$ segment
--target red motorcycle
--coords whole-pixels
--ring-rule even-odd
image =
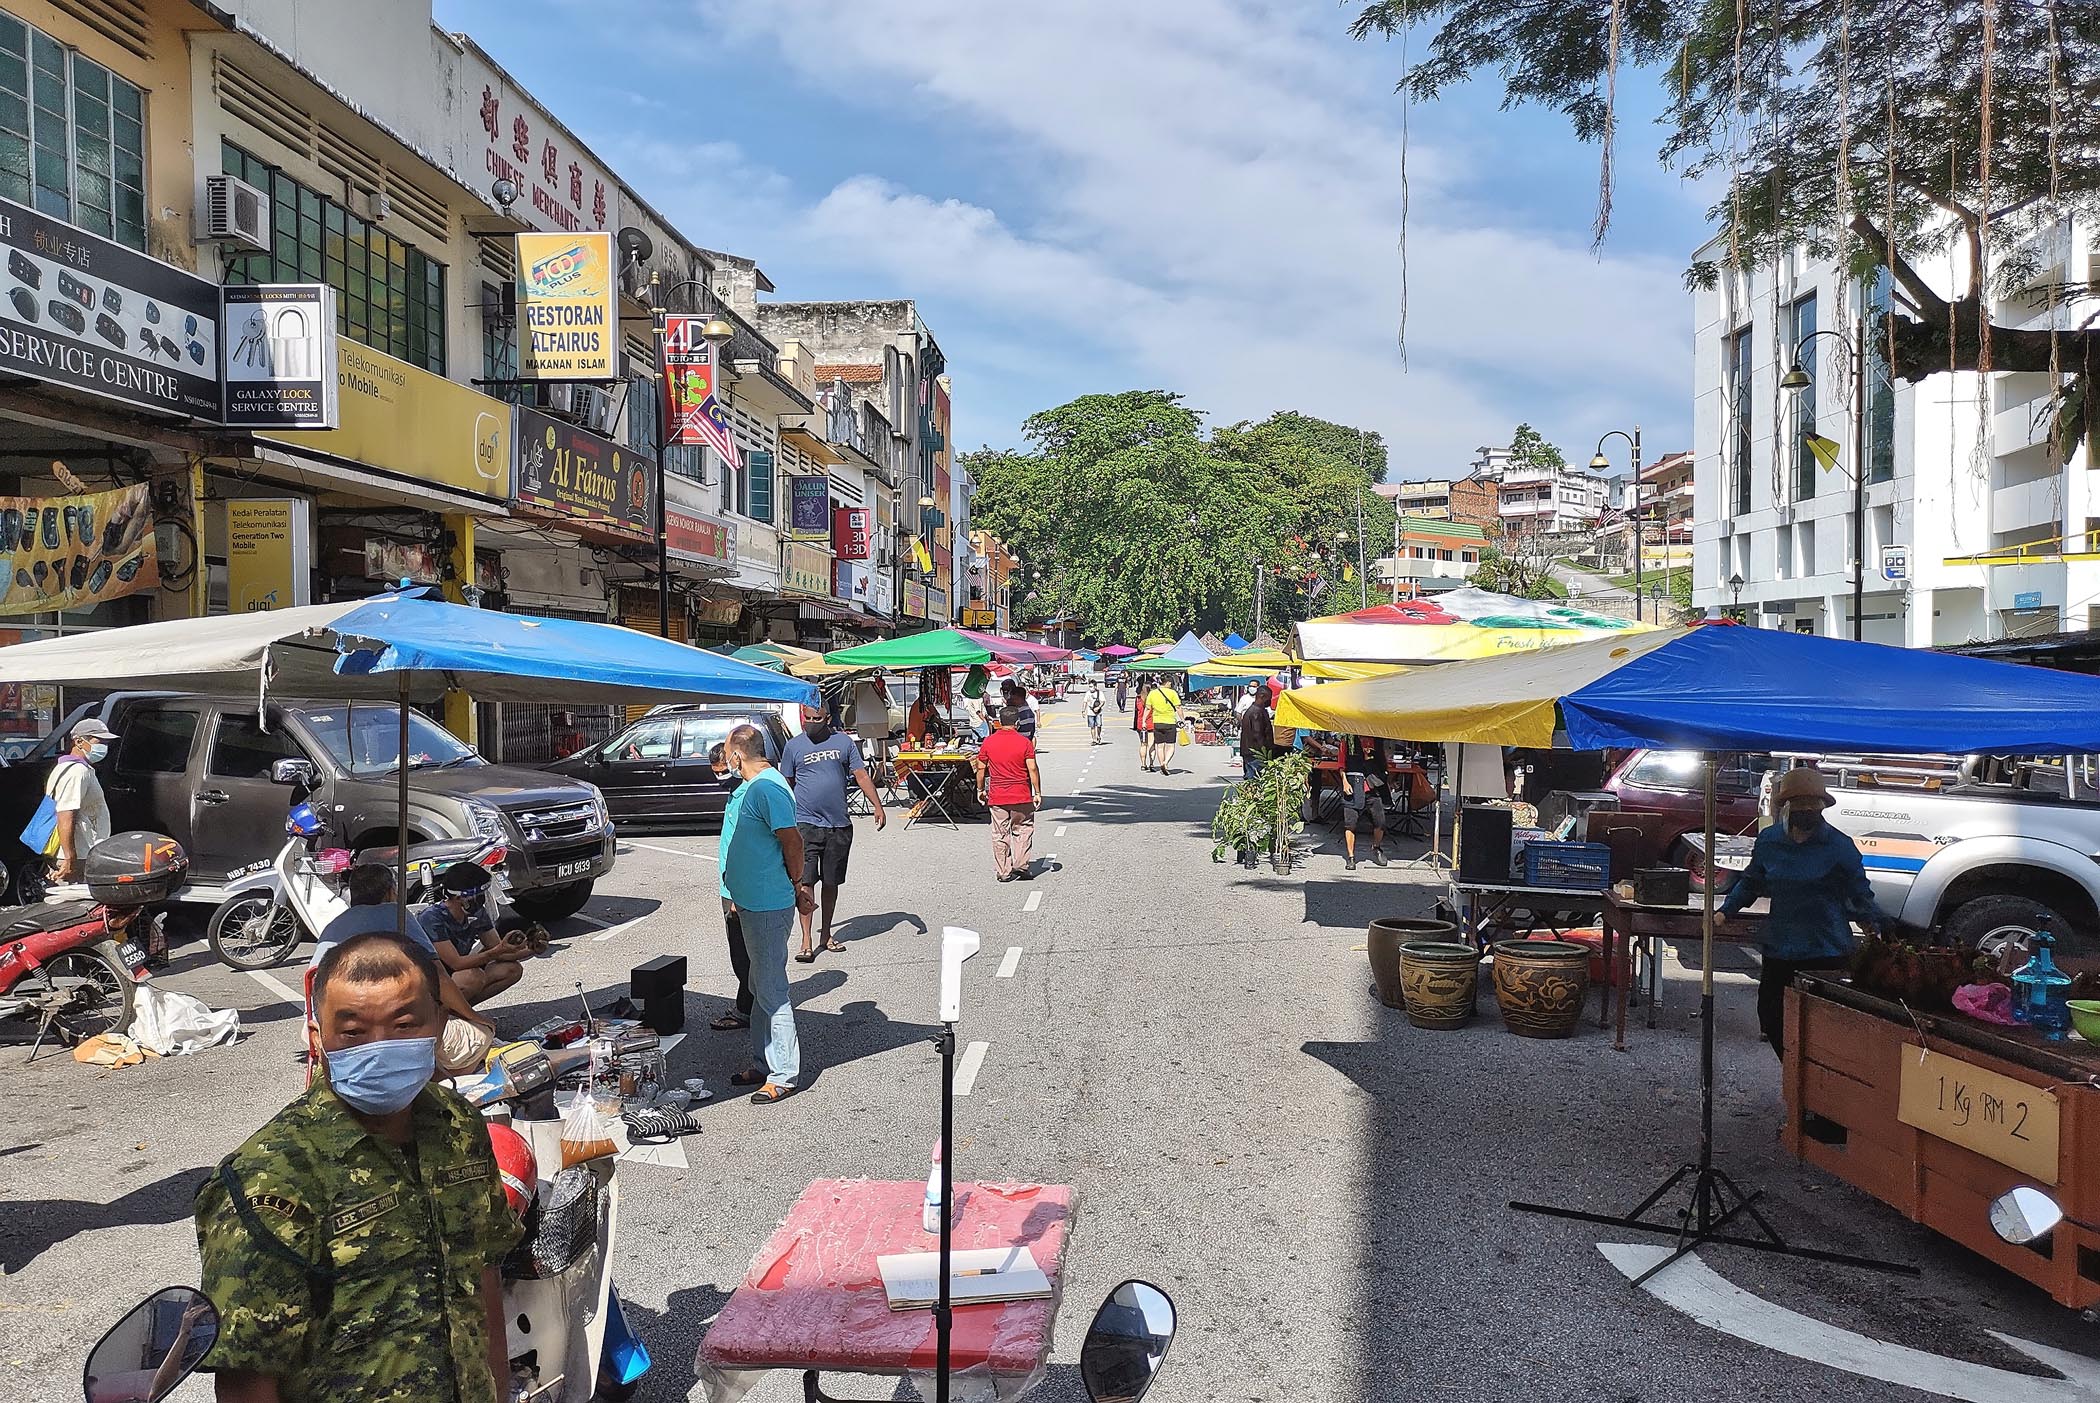
[[[37,1025],[30,1057],[53,1035],[68,1046],[128,1028],[134,1015],[137,985],[148,980],[148,955],[165,948],[165,911],[152,909],[171,898],[187,881],[188,861],[180,844],[160,834],[128,831],[97,843],[83,863],[89,900],[45,900],[7,912],[0,928],[0,1022],[16,1020]]]

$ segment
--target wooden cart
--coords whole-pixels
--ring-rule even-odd
[[[1786,1149],[2033,1283],[2067,1306],[2084,1309],[2100,1303],[2100,1049],[2075,1039],[2052,1043],[2023,1028],[1998,1028],[1955,1015],[1925,1014],[1858,990],[1842,980],[1803,974],[1786,997]],[[2064,1207],[2065,1222],[2032,1248],[2006,1244],[1990,1229],[1989,1209],[1994,1199],[2021,1183],[2040,1185]]]

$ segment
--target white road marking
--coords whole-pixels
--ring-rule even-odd
[[[601,933],[591,937],[594,943],[601,943],[609,940],[642,922],[647,917],[639,917],[604,928]]]
[[[1008,948],[1002,961],[995,974],[996,978],[1010,978],[1014,974],[1023,951],[1023,947],[1015,946]]]
[[[251,970],[247,972],[252,979],[284,1000],[294,1004],[304,1004],[304,994],[291,988],[268,972],[263,970]]]
[[[1057,827],[1053,836],[1057,838],[1061,838],[1066,835],[1067,829],[1064,825]]]
[[[1645,1283],[1642,1289],[1699,1323],[1786,1355],[1823,1364],[1857,1375],[1970,1403],[1995,1403],[2016,1397],[2027,1403],[2090,1403],[2100,1396],[2100,1362],[1992,1331],[1998,1339],[2061,1372],[2066,1378],[2045,1379],[1945,1357],[1868,1337],[1775,1305],[1728,1282],[1696,1256],[1687,1256]],[[1603,1244],[1598,1249],[1629,1279],[1668,1255],[1670,1248],[1657,1244]]]
[[[677,849],[641,842],[632,842],[630,846],[659,853],[711,861],[717,861],[716,856],[708,853]]]
[[[973,1041],[967,1045],[955,1075],[953,1090],[955,1096],[968,1096],[972,1090],[989,1048],[989,1043],[985,1041]]]
[[[1033,912],[1039,909],[1042,902],[1044,893],[1039,890],[1031,892],[1024,905],[1023,912]]]

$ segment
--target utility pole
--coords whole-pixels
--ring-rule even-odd
[[[1852,525],[1854,568],[1852,639],[1861,642],[1863,627],[1865,485],[1867,468],[1867,447],[1864,434],[1866,381],[1865,376],[1866,321],[1863,310],[1856,322],[1853,350],[1853,481]]]
[[[1258,556],[1254,561],[1256,577],[1253,620],[1255,638],[1259,639],[1262,635],[1263,613],[1263,605],[1265,589],[1265,566]]]

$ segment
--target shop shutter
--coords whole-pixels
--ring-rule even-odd
[[[624,626],[652,635],[657,635],[659,619],[659,597],[654,589],[628,589],[621,591],[621,621]],[[669,638],[681,643],[689,642],[687,604],[682,596],[673,596],[669,615]],[[653,703],[627,705],[623,710],[625,723],[630,723],[644,716]]]

